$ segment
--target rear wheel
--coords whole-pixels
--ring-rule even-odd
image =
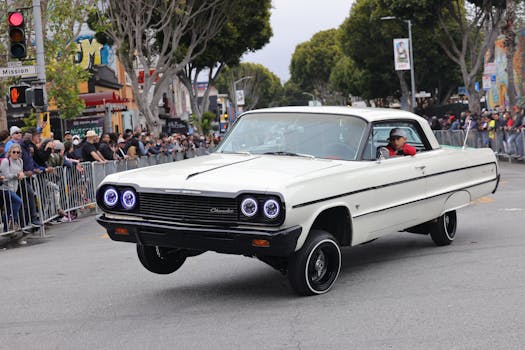
[[[300,295],[309,295],[322,294],[329,291],[337,279],[341,265],[341,255],[339,246],[334,237],[326,231],[318,230],[312,230],[302,248],[290,257],[288,265],[288,278],[293,289]]]
[[[137,244],[137,254],[142,265],[151,272],[159,274],[169,274],[174,272],[182,266],[186,259],[186,255],[184,251],[179,249],[174,249],[152,246],[146,246]]]
[[[457,225],[457,218],[456,211],[451,211],[443,214],[443,215],[436,219],[436,221],[431,223],[430,228],[430,235],[435,244],[439,246],[450,245],[455,237]]]

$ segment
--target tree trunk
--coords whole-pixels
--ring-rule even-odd
[[[468,96],[469,108],[473,115],[480,115],[481,109],[479,91],[478,93],[475,89],[474,84],[471,84],[467,89],[469,94]]]
[[[197,120],[201,120],[202,116],[202,113],[200,112],[197,99],[198,89],[196,85],[192,85],[192,83],[190,79],[186,73],[186,71],[183,71],[178,74],[179,79],[186,88],[188,92],[189,96],[192,113],[194,115],[199,119]]]
[[[162,125],[161,125],[159,116],[158,112],[158,108],[157,106],[152,109],[153,108],[147,108],[142,110],[146,119],[148,128],[155,136],[159,136],[162,130]]]
[[[158,106],[154,106],[154,103],[148,104],[148,93],[144,92],[140,94],[135,94],[136,98],[137,105],[140,111],[143,115],[146,121],[146,125],[152,133],[157,136],[160,134],[162,127],[159,116],[158,111]]]
[[[515,85],[514,72],[514,67],[513,63],[516,45],[515,39],[516,35],[514,31],[515,11],[515,0],[506,0],[506,25],[502,29],[503,34],[505,35],[504,44],[506,51],[506,57],[507,85],[507,93],[509,101],[509,104],[511,107],[517,105],[517,97]]]
[[[506,55],[507,68],[506,68],[508,80],[507,78],[507,93],[509,101],[509,104],[511,107],[517,105],[517,97],[515,85],[514,72],[514,67],[513,65],[515,49],[507,48]]]
[[[452,87],[448,89],[445,94],[443,94],[439,100],[439,103],[442,104],[446,104],[452,94],[454,90],[454,87]]]
[[[465,14],[463,11],[465,8],[463,2],[459,0],[453,0],[455,6],[450,6],[448,10],[454,12],[452,17],[457,21],[461,41],[457,41],[457,37],[449,30],[450,26],[444,20],[442,12],[437,12],[440,28],[444,35],[438,42],[445,53],[452,61],[459,65],[462,74],[463,82],[469,93],[468,99],[471,112],[479,114],[480,108],[479,93],[475,91],[474,83],[479,72],[488,49],[494,45],[499,31],[500,21],[503,14],[503,9],[490,5],[484,1],[481,7],[471,7],[471,15],[472,19],[466,23],[463,20]]]

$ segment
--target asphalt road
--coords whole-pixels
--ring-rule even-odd
[[[370,244],[345,249],[343,253],[343,269],[333,290],[326,295],[313,297],[297,297],[290,291],[286,278],[256,259],[208,253],[189,259],[179,271],[167,277],[148,273],[137,260],[134,245],[110,241],[92,217],[55,226],[49,231],[54,237],[32,241],[26,246],[0,250],[0,349],[349,349],[523,349],[525,344],[525,165],[502,163],[502,183],[498,192],[459,212],[459,225],[456,240],[450,247],[435,247],[428,236],[394,233]]]

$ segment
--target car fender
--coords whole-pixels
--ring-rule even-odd
[[[319,216],[322,213],[326,210],[337,207],[343,207],[347,209],[350,216],[350,225],[352,226],[352,222],[351,218],[352,218],[351,212],[346,202],[340,201],[332,202],[328,203],[318,206],[309,218],[302,224],[303,230],[297,241],[295,252],[301,249],[308,236],[315,221]],[[352,231],[352,227],[350,228]]]
[[[465,190],[461,190],[463,191],[458,191],[453,193],[446,199],[441,211],[440,216],[447,212],[465,207],[469,205],[471,201],[471,196],[469,192]]]

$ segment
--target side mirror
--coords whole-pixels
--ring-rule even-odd
[[[385,147],[380,147],[377,152],[377,159],[379,163],[382,160],[387,159],[390,157],[390,153],[389,150]]]

